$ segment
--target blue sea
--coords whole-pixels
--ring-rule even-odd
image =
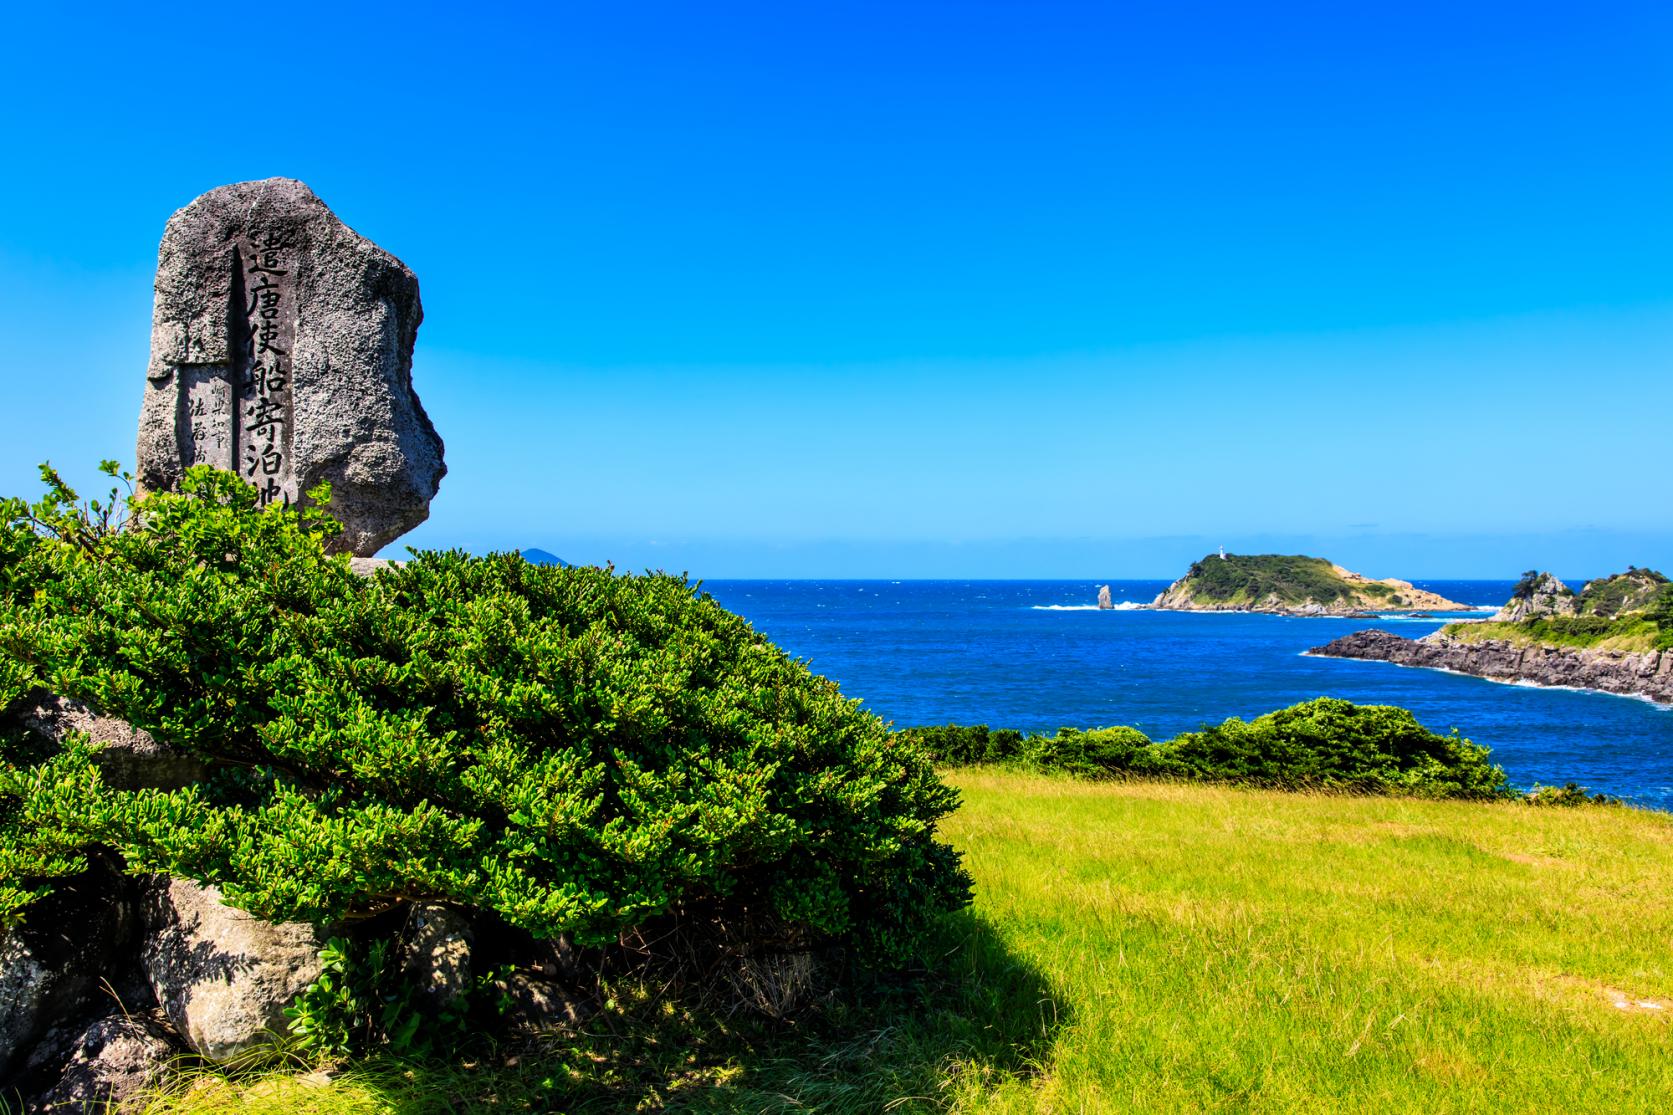
[[[702,586],[720,602],[896,727],[952,722],[1051,731],[1061,726],[1134,725],[1157,739],[1233,716],[1250,717],[1321,695],[1409,707],[1431,730],[1457,730],[1485,746],[1519,786],[1573,782],[1648,806],[1673,810],[1673,710],[1630,697],[1507,684],[1383,663],[1303,657],[1305,650],[1372,625],[1417,638],[1444,622],[1393,615],[1374,621],[1239,614],[1097,610],[1095,583],[1048,581],[710,581]],[[1467,605],[1498,606],[1510,596],[1512,581],[1432,581],[1417,585]],[[1109,582],[1116,604],[1148,602],[1166,587],[1167,581]]]

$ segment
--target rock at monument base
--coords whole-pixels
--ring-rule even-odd
[[[470,990],[472,970],[472,941],[469,921],[459,912],[449,907],[437,905],[420,905],[412,908],[409,914],[402,953],[403,969],[415,993],[426,1009],[433,1011],[461,1000]]]
[[[332,485],[330,511],[346,528],[333,545],[340,552],[369,556],[424,520],[445,470],[442,444],[411,385],[411,357],[422,314],[417,279],[399,260],[348,227],[302,182],[277,178],[220,187],[198,198],[170,218],[159,250],[150,363],[138,437],[138,478],[145,490],[174,489],[189,465],[208,464],[237,472],[256,486],[263,504],[298,504],[322,480]]]
[[[100,716],[82,702],[38,690],[23,701],[14,714],[23,727],[45,739],[60,743],[70,732],[84,732],[98,749],[93,758],[106,785],[118,790],[175,789],[200,782],[208,770],[203,763],[154,739],[150,734],[113,717]]]
[[[140,961],[166,1017],[193,1050],[210,1061],[223,1062],[274,1043],[285,1035],[287,1022],[283,1011],[320,973],[321,936],[309,924],[271,923],[224,905],[217,890],[181,878],[153,881],[145,900],[146,937]]]
[[[386,569],[396,568],[400,565],[400,561],[370,557],[357,557],[350,557],[350,567],[352,572],[361,577],[371,577]]]
[[[535,1031],[575,1026],[585,1022],[594,1012],[589,1001],[575,995],[566,987],[535,972],[516,971],[494,985],[510,1000],[506,1021],[511,1026]]]
[[[126,878],[97,866],[76,877],[58,881],[52,892],[30,906],[23,924],[0,937],[0,1076],[17,1068],[51,1027],[86,1013],[100,991],[100,982],[119,966],[118,959],[131,942],[135,924]]]
[[[179,1054],[159,1022],[144,1014],[115,1013],[101,1017],[64,1041],[43,1046],[43,1056],[31,1067],[57,1072],[57,1079],[28,1110],[46,1113],[104,1111],[110,1106],[119,1110],[143,1090],[163,1083]]]

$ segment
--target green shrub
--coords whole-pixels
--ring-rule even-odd
[[[10,705],[36,684],[85,701],[211,763],[209,778],[187,789],[124,791],[104,785],[87,749],[73,742],[42,755],[13,735],[0,760],[0,917],[15,918],[45,879],[73,868],[75,850],[98,844],[119,851],[132,870],[166,872],[218,886],[230,902],[259,916],[328,925],[420,900],[484,910],[533,935],[601,944],[663,915],[722,921],[739,940],[850,941],[871,955],[903,956],[929,920],[968,901],[968,881],[955,852],[935,839],[937,821],[957,804],[924,754],[681,578],[529,564],[514,554],[425,553],[365,580],[322,547],[333,525],[320,513],[257,510],[252,490],[232,474],[194,467],[177,493],[156,493],[134,503],[135,528],[114,530],[51,475],[47,501],[0,507],[0,702]]]
[[[1580,614],[1610,617],[1643,610],[1653,606],[1668,595],[1670,587],[1667,577],[1654,570],[1629,567],[1626,572],[1588,582],[1584,587],[1576,604]]]
[[[955,765],[975,765],[1012,761],[1020,756],[1023,733],[1010,729],[990,730],[987,725],[964,726],[949,724],[906,728],[896,733],[896,738],[908,741],[920,748],[934,762]]]
[[[1157,749],[1142,732],[1130,727],[1109,727],[1089,730],[1062,728],[1053,736],[1033,735],[1024,739],[1020,754],[1024,765],[1043,770],[1058,770],[1084,777],[1099,778],[1119,774],[1139,774],[1152,773],[1150,761]]]
[[[1489,761],[1487,749],[1457,736],[1431,733],[1407,710],[1391,706],[1360,706],[1341,699],[1319,698],[1245,722],[1236,718],[1156,743],[1135,728],[1061,729],[1053,736],[990,731],[985,725],[963,730],[957,726],[906,729],[899,735],[925,740],[938,761],[948,763],[999,762],[1093,778],[1131,777],[1164,778],[1288,788],[1333,788],[1368,793],[1399,793],[1433,797],[1500,798],[1511,795],[1503,770]],[[1018,742],[1002,749],[991,744],[1001,738]]]
[[[1165,765],[1182,777],[1270,786],[1334,788],[1373,793],[1407,793],[1421,796],[1479,798],[1504,797],[1509,791],[1504,771],[1489,761],[1487,749],[1453,734],[1444,736],[1425,729],[1410,711],[1393,706],[1361,706],[1342,699],[1319,698],[1246,721],[1234,718],[1164,743]]]
[[[1574,807],[1594,805],[1622,805],[1621,799],[1602,793],[1590,793],[1587,788],[1571,781],[1560,787],[1536,785],[1524,795],[1524,799],[1529,805],[1551,807]]]

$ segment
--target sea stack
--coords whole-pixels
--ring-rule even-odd
[[[1113,608],[1110,587],[1106,584],[1099,587],[1098,594],[1098,608],[1107,610]]]
[[[442,444],[412,386],[411,360],[422,313],[417,278],[400,260],[345,225],[306,185],[293,179],[273,178],[219,187],[199,197],[168,220],[159,252],[151,349],[138,435],[138,480],[145,490],[175,488],[187,466],[200,463],[234,471],[256,487],[262,505],[298,505],[322,480],[331,484],[330,512],[345,526],[333,549],[367,557],[425,520],[445,469]]]

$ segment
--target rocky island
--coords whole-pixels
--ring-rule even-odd
[[[1374,580],[1320,558],[1298,555],[1235,555],[1222,552],[1197,561],[1185,575],[1157,597],[1150,607],[1167,610],[1256,612],[1300,616],[1362,616],[1392,609],[1419,611],[1467,611],[1471,608],[1394,578]]]
[[[1524,575],[1507,604],[1486,622],[1450,624],[1416,641],[1381,630],[1359,631],[1307,652],[1319,656],[1385,661],[1401,665],[1446,670],[1495,680],[1597,690],[1673,704],[1673,585],[1657,571],[1629,568],[1626,572],[1587,583],[1578,595],[1550,573],[1533,571]]]

